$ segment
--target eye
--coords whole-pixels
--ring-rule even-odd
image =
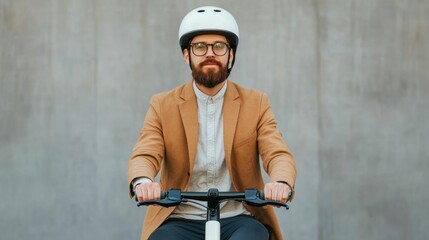
[[[195,42],[194,47],[196,50],[201,50],[206,48],[207,47],[206,44],[202,43],[196,43]]]
[[[213,48],[217,50],[221,50],[225,48],[226,46],[226,44],[221,42],[218,42],[214,44],[213,47]]]

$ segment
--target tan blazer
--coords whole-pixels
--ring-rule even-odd
[[[269,99],[264,93],[242,87],[228,80],[228,84],[224,99],[223,113],[224,129],[224,143],[226,163],[236,191],[243,191],[247,188],[263,189],[264,185],[259,159],[260,154],[263,167],[270,177],[270,181],[285,181],[293,188],[296,176],[296,170],[294,158],[282,138],[281,133],[277,130],[275,118],[271,110]],[[196,156],[198,139],[198,124],[197,101],[193,88],[192,81],[167,92],[152,96],[150,104],[139,139],[133,150],[128,166],[128,180],[130,196],[133,196],[131,181],[139,177],[147,177],[153,180],[160,170],[161,172],[160,179],[161,189],[166,190],[172,188],[186,190],[189,184]],[[266,226],[270,233],[270,240],[277,240],[282,239],[280,228],[272,207],[260,208],[245,206],[252,215]],[[157,206],[148,206],[141,239],[146,240],[151,234],[172,212],[175,208],[164,208]]]

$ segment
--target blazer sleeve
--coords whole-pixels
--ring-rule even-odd
[[[131,198],[134,194],[132,187],[132,181],[137,178],[146,177],[153,181],[160,169],[161,163],[164,156],[164,143],[161,115],[160,113],[161,109],[158,97],[157,96],[153,96],[150,101],[150,106],[146,115],[140,135],[128,162],[128,179],[129,191]]]
[[[278,131],[275,117],[272,111],[268,96],[264,93],[261,97],[260,106],[260,114],[257,128],[258,136],[258,149],[262,159],[264,169],[270,177],[270,182],[286,182],[292,189],[292,194],[291,199],[294,197],[294,188],[296,176],[296,167],[294,157],[289,148],[283,139],[282,134]]]

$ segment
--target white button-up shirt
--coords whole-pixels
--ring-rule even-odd
[[[222,110],[224,97],[227,86],[227,80],[225,83],[221,90],[214,96],[209,96],[200,91],[194,81],[193,86],[197,98],[198,112],[199,136],[196,159],[187,191],[206,191],[210,188],[216,188],[220,191],[235,191],[226,165],[223,136],[223,115]],[[206,208],[194,203],[189,202],[180,204],[174,211],[170,217],[205,220],[207,211]],[[221,218],[230,217],[242,214],[249,214],[245,209],[241,203],[234,201],[229,201],[221,204]],[[206,202],[198,202],[205,206]]]

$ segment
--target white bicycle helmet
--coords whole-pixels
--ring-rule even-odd
[[[217,7],[209,6],[197,8],[188,13],[183,19],[180,26],[179,31],[179,43],[182,51],[187,48],[191,39],[197,35],[214,33],[215,34],[219,34],[225,36],[228,40],[230,45],[233,49],[235,53],[239,40],[239,31],[238,26],[233,16],[227,11],[221,8]]]
[[[203,7],[197,8],[188,13],[183,19],[180,26],[178,37],[181,50],[187,49],[192,38],[198,35],[205,34],[217,34],[225,36],[227,38],[235,56],[238,44],[239,40],[239,29],[234,17],[227,11],[221,8],[212,6],[207,6]],[[228,76],[231,71],[235,61],[235,57],[234,57],[228,69]],[[193,66],[190,64],[191,70]],[[229,54],[228,56],[228,63],[229,61]]]

